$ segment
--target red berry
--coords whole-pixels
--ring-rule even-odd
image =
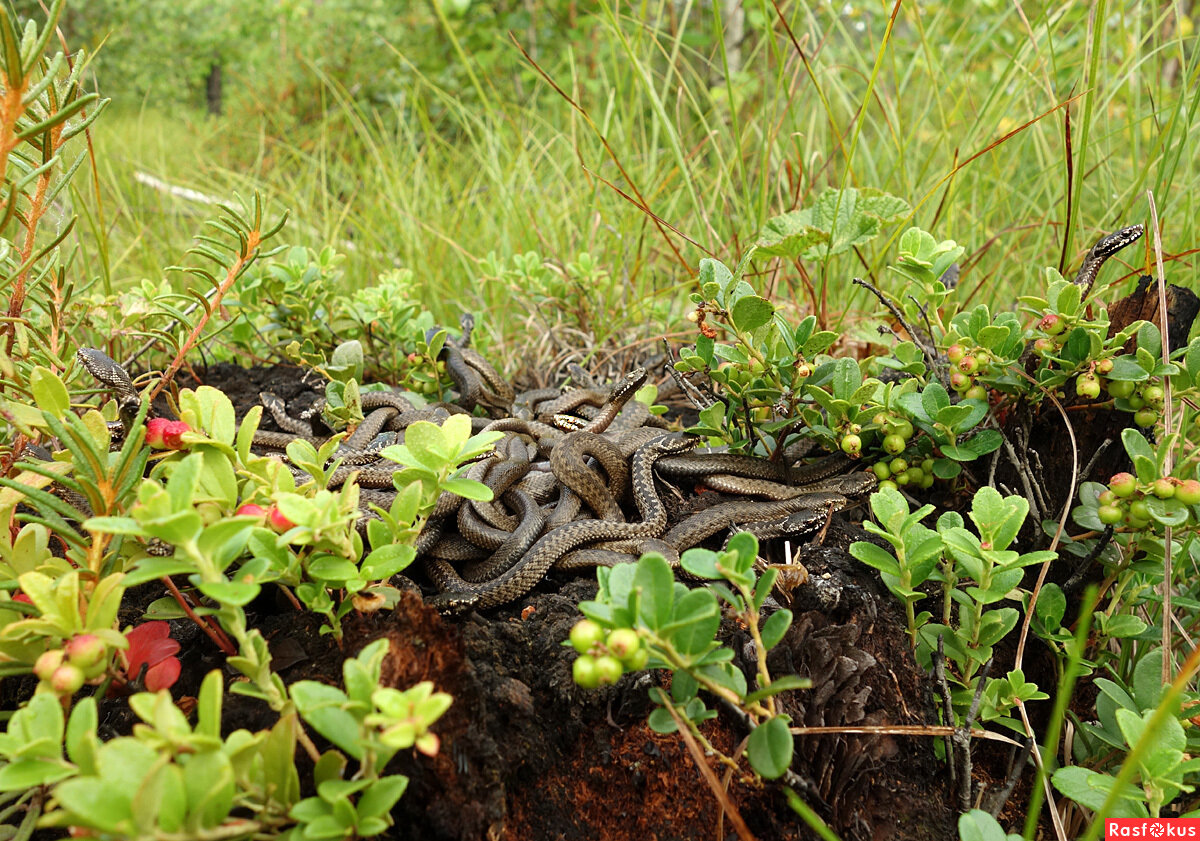
[[[953,364],[958,364],[966,355],[966,348],[959,344],[954,344],[947,349],[947,359]]]
[[[183,434],[192,431],[186,422],[169,420],[165,418],[152,418],[146,422],[146,441],[149,446],[158,449],[182,449],[185,445],[182,439]]]
[[[1034,341],[1034,350],[1036,354],[1043,355],[1052,354],[1057,348],[1056,342],[1048,338],[1042,337]]]
[[[273,505],[267,512],[268,520],[271,528],[280,533],[285,532],[295,527],[294,523],[282,513],[278,507]]]
[[[965,374],[969,375],[975,373],[978,369],[978,362],[976,358],[970,354],[962,358],[957,365],[958,370]]]
[[[1095,370],[1098,374],[1105,375],[1110,374],[1114,367],[1113,359],[1107,358],[1096,361],[1095,366]]]
[[[250,503],[245,503],[235,511],[235,515],[240,516],[264,517],[268,515],[268,510],[256,504]]]

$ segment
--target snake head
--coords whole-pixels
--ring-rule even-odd
[[[107,387],[117,403],[119,415],[127,436],[141,407],[141,397],[127,372],[113,359],[98,349],[84,347],[77,351],[76,358],[91,375],[101,384]]]
[[[1144,225],[1136,224],[1124,228],[1102,237],[1097,241],[1091,250],[1091,257],[1096,258],[1106,258],[1141,238],[1144,233]]]
[[[646,446],[651,448],[660,455],[665,456],[682,454],[693,450],[700,442],[699,438],[673,434],[667,434],[649,441]]]

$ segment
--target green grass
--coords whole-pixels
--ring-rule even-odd
[[[413,267],[425,304],[449,322],[461,307],[484,312],[494,335],[519,347],[529,328],[521,290],[480,279],[480,261],[493,251],[502,258],[531,250],[562,264],[587,250],[613,271],[621,304],[601,339],[662,333],[683,313],[691,275],[706,252],[734,264],[768,217],[798,207],[827,185],[878,187],[913,202],[914,216],[862,250],[819,265],[756,261],[760,285],[801,312],[810,308],[802,277],[827,290],[831,315],[874,305],[849,283],[856,274],[883,280],[898,234],[911,223],[968,246],[961,288],[973,301],[1006,302],[1041,283],[1041,269],[1064,258],[1069,271],[1099,234],[1149,217],[1146,190],[1154,191],[1168,256],[1195,243],[1197,158],[1185,147],[1200,95],[1195,39],[1168,33],[1169,9],[1150,16],[1142,5],[1106,3],[1104,24],[1089,29],[1087,9],[1064,2],[1025,22],[1011,4],[932,3],[920,16],[905,3],[885,43],[888,19],[876,13],[836,17],[828,5],[786,4],[786,30],[770,3],[754,10],[771,20],[771,34],[748,41],[743,69],[724,80],[725,52],[719,20],[697,13],[674,31],[662,2],[617,7],[605,1],[598,12],[603,26],[590,42],[541,50],[549,76],[580,106],[577,110],[545,82],[530,83],[524,59],[515,47],[498,66],[472,67],[472,106],[411,67],[402,111],[365,111],[330,81],[323,88],[328,107],[323,121],[296,129],[243,111],[217,121],[169,117],[153,110],[105,115],[95,131],[114,284],[149,276],[178,259],[208,213],[207,207],[132,183],[134,170],[222,198],[257,189],[293,215],[283,239],[315,248],[328,243],[346,252],[349,283],[364,286],[393,265]],[[1063,103],[1075,95],[1069,117],[1075,178],[1069,182]],[[663,229],[614,189],[643,198],[652,212],[682,235]],[[99,273],[103,262],[88,252],[88,270]],[[1187,263],[1168,262],[1170,275],[1186,273]],[[692,42],[715,45],[707,55],[693,51]],[[1142,254],[1133,248],[1121,257],[1138,264]],[[519,94],[510,81],[524,72]]]

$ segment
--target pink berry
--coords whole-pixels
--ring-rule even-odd
[[[1109,484],[1110,489],[1118,498],[1128,498],[1133,494],[1137,486],[1137,480],[1133,475],[1126,472],[1122,472],[1111,477]]]

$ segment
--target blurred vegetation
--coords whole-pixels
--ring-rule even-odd
[[[875,306],[849,283],[855,274],[895,285],[881,272],[901,231],[914,224],[967,247],[962,276],[967,300],[1008,299],[1040,282],[1040,266],[1074,266],[1100,233],[1148,218],[1147,189],[1155,195],[1170,272],[1191,270],[1200,159],[1186,146],[1200,96],[1195,34],[1180,4],[943,2],[882,7],[879,3],[722,2],[514,0],[415,3],[353,0],[263,2],[92,0],[69,8],[61,28],[68,44],[99,49],[91,67],[115,105],[93,129],[99,183],[72,196],[84,218],[79,256],[88,273],[117,288],[160,275],[160,266],[183,253],[214,200],[256,190],[293,213],[284,239],[317,250],[327,244],[346,255],[342,283],[357,289],[398,268],[413,269],[412,294],[447,323],[463,308],[486,314],[480,339],[521,345],[544,330],[544,296],[529,294],[530,277],[548,273],[567,297],[565,311],[609,311],[613,319],[589,319],[582,339],[651,339],[684,314],[684,291],[706,253],[735,264],[770,216],[808,205],[824,187],[875,187],[907,199],[916,209],[867,246],[814,263],[762,258],[753,264],[766,292],[837,328],[845,311]],[[606,269],[602,284],[569,272],[581,257]],[[205,115],[214,67],[221,82],[220,115]],[[1131,277],[1144,252],[1124,256]]]

